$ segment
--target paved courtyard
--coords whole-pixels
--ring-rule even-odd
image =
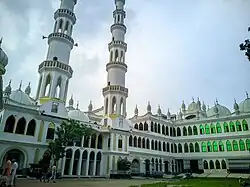
[[[48,186],[59,187],[127,187],[131,185],[136,185],[154,183],[155,181],[153,180],[134,180],[136,179],[130,180],[122,180],[98,179],[67,179],[59,180],[55,183],[49,182],[51,183],[43,183],[37,180],[33,180],[19,179],[21,180],[17,181],[17,186],[20,187],[44,187]]]

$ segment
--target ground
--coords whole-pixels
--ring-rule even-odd
[[[134,180],[136,179],[128,180],[120,180],[98,179],[68,179],[58,180],[56,184],[50,183],[51,184],[46,183],[42,183],[37,180],[32,180],[20,179],[17,184],[18,187],[43,187],[47,186],[60,187],[128,187],[132,185],[150,184],[158,182],[154,180]],[[240,186],[237,179],[189,179],[191,180],[186,180],[171,182],[169,182],[169,187],[177,186],[190,187],[240,187]],[[154,185],[151,187],[161,187],[161,185]]]

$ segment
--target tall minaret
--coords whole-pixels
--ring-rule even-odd
[[[78,0],[61,0],[61,4],[60,7],[54,14],[55,23],[53,32],[47,37],[42,37],[48,39],[48,46],[49,44],[46,60],[42,62],[39,66],[38,71],[40,75],[37,92],[36,98],[42,103],[46,101],[51,99],[56,98],[65,103],[67,95],[69,80],[72,77],[73,71],[69,64],[70,54],[72,49],[74,45],[74,41],[72,37],[73,26],[76,22],[76,18],[74,12],[74,7]]]
[[[113,12],[114,24],[111,26],[112,40],[108,45],[109,50],[110,54],[109,61],[106,66],[106,71],[108,72],[107,81],[107,86],[103,88],[104,104],[104,115],[116,114],[117,116],[121,116],[126,117],[126,100],[128,96],[128,90],[125,86],[125,75],[127,71],[127,66],[125,63],[125,54],[127,50],[127,45],[124,41],[126,30],[126,26],[124,25],[124,21],[126,14],[124,10],[125,0],[115,0],[116,10]]]

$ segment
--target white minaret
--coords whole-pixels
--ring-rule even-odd
[[[48,46],[49,44],[46,60],[42,62],[39,66],[38,71],[40,75],[36,97],[42,104],[42,100],[48,100],[56,98],[65,103],[67,95],[69,80],[72,76],[73,72],[72,68],[69,65],[70,54],[72,49],[74,45],[74,41],[72,37],[73,26],[76,22],[76,18],[74,12],[74,7],[78,0],[61,0],[61,4],[60,7],[54,14],[55,23],[53,32],[47,37],[42,38],[48,38]]]
[[[127,66],[125,63],[125,54],[127,50],[127,45],[124,41],[126,30],[126,26],[124,25],[124,21],[126,14],[124,10],[125,0],[115,0],[116,10],[113,12],[114,24],[111,26],[112,40],[108,45],[109,50],[110,54],[109,61],[106,66],[106,71],[108,72],[107,81],[107,86],[103,88],[104,104],[104,115],[116,114],[117,116],[121,116],[126,117],[126,99],[128,96],[128,90],[125,86],[125,75],[127,71]]]

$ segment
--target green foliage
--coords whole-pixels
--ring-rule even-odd
[[[49,142],[48,148],[55,161],[57,161],[65,155],[65,149],[69,142],[73,141],[75,139],[80,139],[84,136],[90,136],[94,134],[94,133],[93,129],[89,126],[78,121],[70,119],[71,120],[66,121],[62,121],[61,125],[60,126],[56,128],[55,133],[56,137],[54,141]]]
[[[125,158],[124,159],[120,158],[121,159],[118,159],[117,163],[117,167],[118,171],[127,171],[131,169],[131,162]]]

